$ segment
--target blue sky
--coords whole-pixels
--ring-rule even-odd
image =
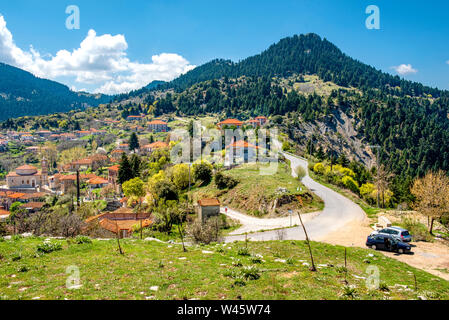
[[[15,0],[1,3],[0,13],[6,25],[0,27],[0,60],[26,69],[40,76],[60,81],[78,90],[85,89],[92,92],[101,91],[112,93],[130,90],[156,79],[169,80],[214,58],[227,58],[237,61],[260,52],[283,37],[304,33],[314,32],[328,39],[350,56],[389,73],[398,74],[394,67],[403,65],[404,78],[449,90],[449,2],[441,0],[428,2],[398,0],[346,1],[326,0],[255,1],[173,0],[94,1],[76,0],[69,1],[55,0]],[[381,30],[368,30],[364,24],[368,15],[364,12],[368,5],[377,5],[380,10]],[[68,16],[65,12],[67,5],[77,5],[80,10],[80,30],[68,30],[65,25]],[[18,58],[13,55],[18,47],[21,51]],[[10,33],[13,41],[7,41]],[[38,53],[37,58],[32,52]]]

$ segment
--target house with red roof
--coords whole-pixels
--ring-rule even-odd
[[[142,146],[140,151],[144,154],[151,154],[154,150],[158,149],[167,148],[170,146],[167,143],[159,141],[156,141],[156,142],[146,145]]]
[[[165,122],[161,120],[154,120],[148,123],[148,127],[149,131],[156,132],[168,132],[168,124]]]
[[[222,130],[228,128],[232,128],[234,127],[238,129],[242,128],[244,122],[241,121],[236,119],[226,119],[226,120],[219,122],[217,126],[218,126],[218,128]]]
[[[257,158],[260,147],[247,142],[248,141],[240,140],[230,144],[226,147],[225,162],[228,164],[239,163],[243,163],[256,162]]]

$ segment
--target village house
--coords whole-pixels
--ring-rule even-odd
[[[212,199],[203,199],[199,200],[197,204],[197,208],[198,218],[203,222],[212,217],[218,217],[220,214],[220,202],[218,199],[214,198]]]
[[[264,116],[259,116],[254,119],[258,121],[259,121],[260,125],[261,126],[265,125],[267,123],[268,119]]]
[[[121,144],[119,144],[117,148],[119,150],[126,151],[124,152],[129,151],[129,144],[123,143]]]
[[[241,140],[240,141],[234,142],[227,146],[226,149],[225,163],[229,165],[235,163],[244,163],[255,162],[257,159],[259,147],[245,141]]]
[[[53,179],[53,186],[52,190],[59,191],[60,191],[65,194],[71,190],[73,190],[76,188],[77,176],[76,174],[68,175],[57,174],[49,179]],[[84,183],[91,179],[96,178],[101,178],[93,174],[81,174],[79,175],[80,183]]]
[[[124,155],[125,151],[117,149],[115,150],[113,150],[111,154],[111,157],[115,163],[121,159],[123,153]]]
[[[156,132],[167,132],[168,130],[168,125],[166,122],[159,120],[155,120],[148,123],[148,127],[149,131]]]
[[[80,171],[89,169],[89,168],[93,170],[94,171],[108,164],[109,163],[109,159],[107,156],[99,154],[95,154],[87,158],[75,161],[66,165],[62,166],[62,171],[67,172],[74,172],[80,170]]]
[[[143,146],[140,151],[141,151],[142,154],[151,154],[154,150],[164,148],[170,147],[169,146],[167,143],[159,141],[156,141],[156,142]]]
[[[99,177],[95,177],[90,179],[89,179],[87,183],[88,183],[89,187],[91,190],[96,189],[100,189],[106,187],[109,183],[109,181],[103,178]]]
[[[244,124],[243,122],[236,119],[228,119],[218,123],[218,128],[222,130],[227,128],[231,128],[234,127],[238,129],[242,128],[243,124]]]
[[[0,223],[2,223],[6,222],[9,217],[10,213],[10,212],[4,209],[0,209]]]
[[[51,134],[52,136],[52,132],[47,130],[44,130],[36,132],[37,135],[42,138],[48,138]]]
[[[129,116],[125,119],[129,122],[136,121],[140,121],[144,119],[146,117],[142,115],[131,115]]]
[[[252,127],[255,128],[259,127],[261,126],[259,121],[254,119],[250,119],[252,120],[247,121],[247,124]]]
[[[115,165],[113,166],[108,168],[108,180],[109,184],[111,184],[118,193],[120,187],[118,183],[118,174],[120,167],[120,165]]]
[[[151,226],[153,222],[151,220],[151,214],[147,213],[134,213],[132,209],[123,207],[113,212],[108,212],[86,219],[85,222],[89,225],[97,224],[103,229],[108,231],[112,234],[119,235],[120,238],[126,238],[131,236],[134,230],[134,229],[142,227],[145,228]]]
[[[23,134],[25,135],[21,135],[21,141],[26,142],[31,142],[35,139],[34,138],[31,134]]]
[[[59,134],[51,134],[47,139],[50,141],[55,141],[60,139],[61,137],[61,135]]]
[[[105,130],[98,130],[94,128],[93,127],[90,131],[91,134],[95,136],[103,135],[107,133],[106,132]]]
[[[63,141],[67,141],[76,140],[77,138],[75,134],[71,133],[64,133],[60,135],[60,139]]]

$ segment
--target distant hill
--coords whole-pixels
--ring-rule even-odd
[[[30,73],[15,67],[6,64],[0,63],[0,120],[29,115],[40,115],[58,112],[64,112],[79,108],[83,108],[89,106],[96,106],[101,103],[106,103],[110,101],[110,96],[100,94],[96,95],[80,92],[73,92],[68,87],[57,82],[38,78]]]

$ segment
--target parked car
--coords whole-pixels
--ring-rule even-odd
[[[375,231],[371,234],[373,235],[378,234],[390,235],[399,240],[405,242],[410,242],[412,241],[412,237],[409,232],[408,230],[398,227],[388,227],[379,231]]]
[[[411,252],[411,246],[404,242],[399,240],[395,237],[391,235],[381,234],[376,234],[368,236],[366,244],[369,247],[375,250],[381,250],[394,251],[402,254]]]

